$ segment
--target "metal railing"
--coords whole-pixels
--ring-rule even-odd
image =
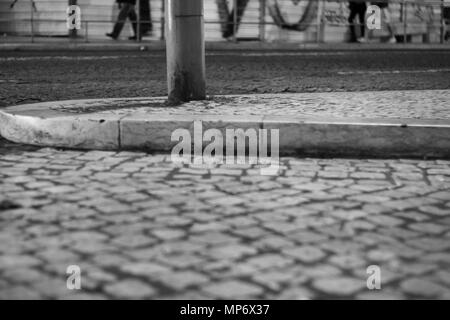
[[[325,42],[331,41],[340,42],[345,40],[345,33],[349,26],[347,5],[349,1],[334,0],[205,0],[205,18],[206,40],[214,40],[243,41],[247,40],[270,41]],[[13,10],[8,7],[14,0],[0,0],[0,35],[3,35],[1,43],[21,39],[29,39],[34,42],[43,39],[59,39],[66,36],[70,41],[82,41],[87,42],[105,38],[104,33],[111,30],[117,16],[118,10],[113,0],[101,0],[102,4],[88,5],[82,0],[70,0],[71,4],[76,3],[82,8],[82,28],[76,32],[69,32],[66,28],[66,7],[70,4],[68,0],[17,0]],[[450,5],[450,0],[389,0],[389,5],[395,18],[396,36],[405,43],[417,35],[422,37],[424,42],[445,42],[448,35],[447,26],[450,22],[447,9]],[[146,23],[154,25],[152,36],[144,36],[144,40],[164,40],[164,0],[151,0],[151,20],[144,20],[137,14],[137,41],[141,41],[142,25]],[[139,0],[135,10],[140,11]],[[356,22],[351,22],[355,26],[361,26]],[[388,0],[380,0],[376,2],[385,2]],[[124,31],[130,35],[129,30]]]

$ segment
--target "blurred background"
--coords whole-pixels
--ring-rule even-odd
[[[205,35],[207,41],[245,41],[317,43],[341,43],[349,40],[348,18],[349,14],[348,1],[332,0],[205,0]],[[111,31],[119,10],[118,5],[114,0],[0,0],[0,42],[43,41],[54,41],[64,39],[87,42],[98,41],[112,41],[105,38],[105,33]],[[396,0],[388,1],[396,36],[398,42],[429,43],[447,42],[450,19],[450,0]],[[135,9],[141,12],[139,16],[140,30],[144,41],[164,40],[164,0],[139,0]],[[66,26],[67,8],[70,3],[80,6],[82,23],[80,30],[70,33]],[[368,41],[383,42],[388,35],[386,26],[382,22],[382,30],[376,30]],[[132,33],[130,21],[128,22],[119,40],[126,40]]]

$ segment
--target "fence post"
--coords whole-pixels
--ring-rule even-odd
[[[90,42],[88,40],[88,21],[85,21],[85,41],[86,43]]]
[[[265,19],[266,15],[266,0],[260,0],[259,21],[259,37],[260,41],[264,42],[265,41],[266,23]]]
[[[34,40],[34,4],[33,0],[30,0],[31,10],[30,18],[31,34],[31,41],[33,44]]]
[[[238,14],[238,0],[233,0],[233,41],[236,42],[237,42],[237,32]]]
[[[317,16],[316,27],[316,33],[317,31],[316,38],[316,42],[319,43],[322,41],[322,33],[323,23],[324,5],[324,1],[318,0]]]
[[[75,39],[77,36],[77,29],[75,28],[73,29],[71,29],[67,32],[69,32],[69,40],[71,39]],[[69,6],[73,5],[77,5],[77,0],[69,0],[68,3]]]
[[[161,20],[160,18],[161,29],[160,40],[163,41],[165,40],[165,10],[166,12],[165,5],[165,0],[160,0],[162,1],[161,8]]]
[[[406,0],[402,0],[403,14],[403,43],[406,44],[407,42],[407,5],[405,1]]]
[[[205,54],[204,33],[203,0],[166,0],[167,60],[167,72],[168,82],[169,102],[175,103],[184,102],[192,100],[202,100],[206,98],[205,85]]]
[[[136,42],[141,42],[141,21],[140,17],[141,11],[140,4],[140,0],[137,0],[136,3],[137,18],[136,25]]]
[[[443,44],[444,44],[445,40],[446,28],[445,24],[444,9],[444,0],[441,0],[441,9],[440,26],[440,43]]]

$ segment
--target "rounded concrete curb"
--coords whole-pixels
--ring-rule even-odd
[[[315,116],[271,114],[245,112],[245,107],[240,114],[221,113],[214,101],[198,102],[174,108],[164,107],[165,98],[135,98],[124,99],[80,100],[43,103],[10,107],[0,111],[0,135],[13,142],[41,146],[83,149],[114,150],[121,149],[155,151],[169,151],[179,142],[170,140],[172,133],[177,129],[186,129],[194,136],[194,121],[201,121],[204,133],[207,129],[219,129],[225,137],[225,129],[279,129],[279,145],[281,154],[331,155],[335,156],[412,157],[429,157],[450,158],[450,119],[428,120],[385,118],[342,118]],[[282,99],[282,95],[261,95],[261,100]],[[311,93],[293,95],[302,101],[305,96],[314,97]],[[222,108],[227,108],[226,100],[219,103]],[[226,99],[237,99],[242,96],[233,96]]]

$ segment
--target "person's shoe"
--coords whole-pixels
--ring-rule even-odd
[[[106,36],[112,38],[113,40],[117,40],[118,36],[114,35],[116,34],[110,33],[106,33]]]
[[[357,42],[362,43],[366,43],[367,42],[366,38],[362,37],[361,37],[357,39]]]
[[[137,36],[131,36],[127,38],[129,39],[127,40],[131,40],[136,41],[138,39]]]
[[[389,43],[397,43],[397,41],[395,37],[391,37],[388,42]]]

